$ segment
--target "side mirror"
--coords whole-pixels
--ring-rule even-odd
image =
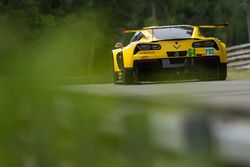
[[[124,47],[122,42],[118,42],[115,44],[115,48],[123,48]]]

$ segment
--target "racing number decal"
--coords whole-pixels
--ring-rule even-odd
[[[213,48],[205,48],[205,54],[208,55],[214,55],[215,53],[215,49]]]
[[[197,54],[196,49],[192,48],[188,49],[188,56],[191,56],[189,57],[193,56],[197,56]]]

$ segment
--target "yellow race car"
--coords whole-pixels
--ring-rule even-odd
[[[200,29],[207,28],[224,28],[229,24],[224,24],[220,25],[204,25],[200,26],[188,25],[161,26],[153,27],[148,27],[138,30],[124,30],[123,33],[135,33],[130,42],[126,47],[121,41],[115,44],[116,49],[112,51],[113,53],[113,64],[114,84],[130,84],[151,81],[161,81],[182,79],[183,80],[189,79],[210,80],[225,80],[227,77],[227,56],[226,45],[218,39],[213,37],[206,37],[202,35]]]

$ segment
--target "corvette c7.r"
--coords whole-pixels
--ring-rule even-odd
[[[124,33],[135,33],[130,42],[126,47],[120,41],[115,45],[116,49],[113,52],[113,65],[114,83],[131,84],[146,81],[162,81],[176,79],[188,79],[211,80],[225,80],[227,76],[227,56],[226,45],[220,40],[214,37],[206,37],[201,34],[200,29],[205,28],[222,28],[228,25],[205,25],[201,26],[185,25],[164,26],[154,27],[149,27],[139,30],[124,30]]]

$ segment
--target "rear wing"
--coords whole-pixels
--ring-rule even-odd
[[[145,27],[147,28],[139,29],[132,29],[128,30],[126,29],[122,29],[122,32],[123,34],[132,33],[143,31],[152,30],[161,29],[165,29],[162,27]]]
[[[130,30],[122,29],[121,33],[124,34],[133,33],[141,31],[143,31],[138,29],[138,30],[133,29],[135,30]]]
[[[152,30],[152,31],[155,30],[163,29],[167,28],[171,28],[184,27],[195,27],[191,25],[174,25],[172,26],[158,26],[146,27],[142,29],[137,29],[129,30],[123,29],[122,32],[123,34],[132,33],[143,31]]]
[[[207,29],[220,28],[225,28],[229,26],[229,23],[226,23],[224,24],[210,25],[199,25],[196,27]]]
[[[122,29],[122,34],[132,33],[148,30],[154,30],[161,29],[170,28],[185,27],[195,27],[207,29],[218,28],[225,28],[229,26],[229,24],[227,23],[223,23],[225,24],[209,25],[182,25],[166,26],[158,26],[148,27],[141,29],[133,29],[129,30],[125,29]]]

